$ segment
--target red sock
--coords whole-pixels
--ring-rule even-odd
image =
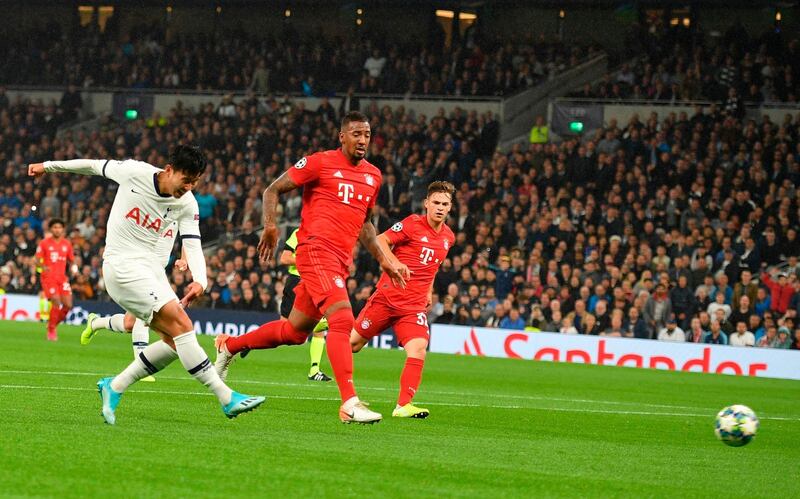
[[[329,328],[326,339],[326,347],[329,359],[340,393],[343,403],[356,395],[353,380],[353,357],[349,339],[354,320],[351,308],[342,308],[328,317]]]
[[[48,320],[48,327],[54,328],[61,322],[62,316],[61,318],[62,310],[66,307],[60,306],[53,306],[50,311],[50,314]]]
[[[411,402],[420,384],[424,363],[424,359],[413,358],[409,357],[406,360],[400,379],[400,391],[397,404],[401,407]]]
[[[306,341],[308,334],[297,330],[290,324],[288,320],[280,319],[264,324],[255,330],[249,333],[236,337],[231,337],[225,342],[226,347],[232,355],[244,350],[263,349],[275,348],[282,345],[287,345],[300,344]]]
[[[71,308],[70,308],[66,306],[62,305],[61,310],[58,321],[59,323],[64,321],[66,318]]]

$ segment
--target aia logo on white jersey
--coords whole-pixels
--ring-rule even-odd
[[[174,237],[174,231],[170,228],[163,234],[161,234],[162,224],[162,220],[157,215],[151,218],[150,214],[144,212],[139,207],[134,207],[126,214],[125,219],[130,220],[136,224],[148,230],[151,230],[164,237]]]
[[[125,218],[132,221],[138,225],[146,229],[152,230],[159,233],[162,225],[162,221],[159,217],[155,216],[151,218],[151,215],[136,207],[134,207],[126,214]]]

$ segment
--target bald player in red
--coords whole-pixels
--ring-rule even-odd
[[[55,218],[50,220],[48,228],[52,235],[41,240],[37,248],[35,256],[37,264],[42,267],[41,278],[41,286],[46,298],[52,305],[47,325],[47,339],[51,341],[57,341],[57,326],[67,315],[73,304],[70,284],[66,275],[67,263],[74,264],[75,259],[72,243],[65,237],[65,225],[63,220]]]
[[[399,261],[409,268],[411,275],[404,288],[395,287],[387,274],[382,275],[375,291],[357,318],[350,340],[353,352],[358,352],[374,337],[391,326],[401,346],[405,349],[407,357],[400,379],[400,393],[392,417],[424,418],[429,415],[429,410],[414,406],[411,402],[420,384],[429,338],[427,311],[431,304],[432,290],[435,275],[455,240],[453,232],[445,223],[452,206],[452,199],[455,189],[452,183],[437,181],[430,184],[425,202],[426,215],[410,215],[379,236],[377,241],[387,252],[391,250]]]
[[[303,203],[296,255],[296,266],[302,278],[295,288],[295,301],[287,319],[270,322],[247,334],[236,337],[221,334],[216,340],[217,358],[214,365],[223,380],[230,364],[238,353],[255,349],[271,349],[282,345],[303,344],[323,315],[328,321],[327,347],[329,359],[341,396],[340,419],[346,423],[374,423],[381,420],[381,414],[370,410],[357,397],[353,381],[353,359],[349,340],[354,318],[345,284],[352,261],[352,250],[359,240],[377,260],[382,268],[398,286],[404,286],[408,271],[389,251],[378,244],[376,230],[367,217],[376,201],[381,183],[381,171],[365,159],[371,136],[370,125],[366,116],[354,110],[344,116],[339,134],[342,148],[317,153],[303,158],[271,184],[263,193],[264,228],[258,250],[262,262],[270,261],[277,243],[276,209],[279,195],[303,187]]]

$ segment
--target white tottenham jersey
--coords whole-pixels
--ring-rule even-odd
[[[163,170],[144,162],[132,160],[81,160],[44,162],[45,172],[65,172],[89,175],[100,175],[117,182],[119,186],[110,212],[107,228],[105,259],[136,258],[156,259],[166,267],[177,232],[184,238],[200,238],[198,205],[191,191],[178,198],[159,193],[156,175]]]

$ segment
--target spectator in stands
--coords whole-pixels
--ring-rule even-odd
[[[635,307],[631,307],[628,312],[628,317],[625,326],[625,334],[622,335],[626,337],[631,337],[639,339],[649,339],[650,335],[647,324],[640,314],[639,309]]]
[[[738,306],[734,309],[732,311],[729,317],[731,321],[735,324],[740,321],[748,323],[752,310],[749,299],[747,295],[743,295],[740,299]]]
[[[703,329],[700,319],[697,316],[691,319],[689,330],[685,333],[687,342],[698,343],[702,343],[709,331]]]
[[[762,281],[769,289],[771,293],[770,302],[770,309],[780,314],[784,314],[788,308],[791,298],[794,293],[794,286],[790,284],[786,273],[782,272],[778,274],[778,279],[776,283],[768,272],[762,273]]]
[[[755,338],[752,332],[748,331],[746,322],[742,321],[736,322],[736,328],[735,333],[730,335],[729,340],[729,344],[732,346],[755,346]]]
[[[59,108],[63,122],[70,122],[76,120],[79,116],[83,107],[83,101],[80,92],[74,84],[70,84],[62,96],[60,102]]]
[[[671,301],[667,294],[666,286],[660,282],[656,287],[656,292],[648,298],[643,312],[643,316],[649,328],[649,338],[654,338],[656,332],[661,330],[666,324],[667,319],[673,314]]]
[[[717,291],[715,295],[715,301],[708,306],[707,311],[712,317],[717,316],[717,311],[720,310],[723,312],[723,319],[727,319],[731,314],[732,311],[730,305],[725,303],[725,291]]]
[[[521,316],[519,309],[514,307],[509,310],[508,316],[504,317],[500,322],[498,327],[501,329],[520,330],[524,330],[525,326],[525,320]]]
[[[580,325],[579,332],[580,334],[597,336],[601,331],[596,319],[594,315],[590,313],[585,313],[583,316],[582,321]]]
[[[758,315],[754,313],[750,315],[748,328],[754,335],[755,340],[758,341],[765,333],[765,329],[762,324],[762,320]]]
[[[796,329],[795,330],[793,339],[790,339],[790,349],[795,350],[800,350],[800,328]],[[2,282],[0,278],[0,283]]]
[[[773,325],[766,330],[766,334],[756,341],[756,346],[764,348],[777,348],[777,330]]]
[[[790,328],[786,326],[782,326],[778,328],[778,337],[774,348],[785,349],[791,349],[792,343],[791,337]]]
[[[574,327],[573,321],[570,317],[566,317],[562,319],[561,326],[558,330],[560,334],[579,334],[579,331]]]
[[[670,314],[666,320],[666,326],[659,331],[657,339],[660,341],[685,342],[686,338],[685,332],[677,325],[677,318],[674,314]]]
[[[712,319],[710,325],[710,330],[708,334],[704,337],[703,343],[709,344],[713,344],[728,345],[728,338],[726,333],[722,331],[720,322],[716,319]]]

